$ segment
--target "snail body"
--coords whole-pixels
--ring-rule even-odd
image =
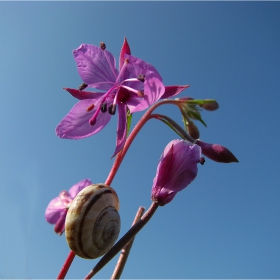
[[[90,259],[98,258],[106,253],[114,244],[118,237],[120,229],[119,202],[118,197],[114,189],[109,186],[102,184],[97,184],[95,185],[91,185],[85,188],[80,192],[78,194],[72,202],[68,210],[65,223],[65,234],[69,247],[77,255],[83,258]]]

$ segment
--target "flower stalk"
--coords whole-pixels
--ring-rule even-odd
[[[119,257],[118,261],[111,277],[111,280],[115,279],[119,279],[122,273],[128,257],[135,238],[134,236],[123,248]],[[145,210],[145,208],[141,207],[140,206],[133,221],[132,226],[136,224],[136,222],[140,219],[143,214]]]
[[[65,261],[65,262],[62,267],[57,277],[57,279],[64,279],[73,261],[75,257],[75,253],[72,251],[70,251]]]
[[[150,207],[142,217],[136,222],[118,242],[105,254],[95,266],[88,274],[85,278],[86,279],[90,279],[108,263],[111,259],[115,257],[118,252],[121,251],[124,246],[145,226],[154,214],[157,209],[159,205],[157,203],[153,202]]]

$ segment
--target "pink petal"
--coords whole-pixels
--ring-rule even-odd
[[[161,205],[164,205],[172,200],[178,191],[180,191],[189,185],[195,178],[197,174],[197,165],[201,157],[201,148],[197,145],[193,145],[192,143],[182,140],[172,140],[166,147],[161,157],[160,161],[158,165],[157,172],[153,182],[152,193],[152,199],[157,202]]]
[[[186,141],[178,140],[182,142],[177,142],[174,146],[174,152],[173,156],[177,159],[174,159],[174,163],[170,172],[172,173],[171,180],[165,185],[165,189],[172,191],[176,191],[176,192],[180,191],[190,184],[195,178],[197,174],[198,170],[197,165],[201,156],[201,148],[197,145],[189,145]]]
[[[69,88],[62,88],[67,91],[74,97],[80,100],[89,99],[99,99],[103,94],[104,96],[104,92],[99,92],[83,91],[75,89]]]
[[[170,173],[173,163],[173,143],[168,149],[167,153],[162,155],[160,161],[160,163],[158,164],[156,176],[154,180],[156,180],[155,183],[155,187],[158,188],[162,189],[165,185],[166,182],[170,180],[171,171]],[[167,150],[166,148],[165,151]]]
[[[55,224],[54,230],[57,234],[61,235],[64,232],[65,228],[65,221],[67,213],[68,210],[66,209],[65,208],[63,212],[61,212],[61,215]]]
[[[144,97],[140,104],[133,108],[131,112],[135,112],[145,110],[161,98],[164,93],[165,89],[164,85],[155,73],[151,73],[146,76],[144,84]]]
[[[64,211],[65,207],[65,204],[57,197],[53,199],[52,199],[48,205],[45,212],[45,217],[48,222],[52,224],[55,224],[60,217]]]
[[[70,196],[74,199],[79,192],[86,187],[92,184],[91,180],[89,179],[85,179],[77,183],[73,186],[70,188],[69,192]]]
[[[163,95],[162,94],[161,99],[169,98],[173,96],[177,95],[190,86],[188,85],[180,86],[174,85],[176,86],[167,86],[165,87],[165,91]]]
[[[100,99],[95,103],[90,99],[86,99],[78,102],[58,125],[56,129],[56,133],[60,138],[71,139],[79,139],[87,137],[97,133],[103,129],[107,124],[110,120],[111,116],[108,112],[99,112],[96,121],[95,125],[90,125],[89,122],[90,119],[94,114],[96,110],[100,105],[101,100]],[[94,104],[95,108],[89,111],[87,110]]]
[[[81,44],[80,47],[73,51],[74,58],[76,62],[80,76],[85,83],[94,88],[106,91],[110,89],[115,82],[116,78],[118,74],[116,67],[115,59],[111,53],[106,50],[103,51],[100,47],[95,46],[87,44]]]
[[[137,77],[142,74],[146,76],[150,74],[150,73],[154,73],[155,76],[161,81],[162,81],[162,79],[159,73],[155,67],[148,63],[136,57],[129,55],[124,55],[126,56],[124,57],[129,59],[129,63],[127,67],[128,71],[129,69],[130,77],[134,78]],[[134,89],[134,86],[130,86],[133,87]]]
[[[119,60],[119,69],[121,69],[123,65],[125,57],[124,59],[124,56],[125,54],[130,55],[131,55],[131,53],[129,45],[126,39],[127,38],[124,38],[124,42],[121,49]]]

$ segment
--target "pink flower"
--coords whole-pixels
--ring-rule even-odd
[[[119,61],[119,72],[116,68],[116,63],[115,59],[111,53],[105,49],[104,43],[99,47],[87,44],[83,44],[77,49],[73,51],[74,58],[76,62],[79,74],[84,83],[80,88],[84,90],[87,86],[99,90],[94,92],[65,88],[71,95],[80,100],[70,111],[58,125],[56,129],[56,133],[60,138],[73,139],[81,139],[95,134],[102,130],[107,124],[118,107],[118,122],[116,148],[113,156],[117,154],[122,148],[126,139],[127,120],[126,116],[128,110],[132,113],[145,110],[161,98],[167,98],[178,94],[189,86],[164,86],[160,75],[154,67],[146,62],[132,55],[126,39],[121,49]]]
[[[65,220],[68,209],[72,201],[81,190],[88,186],[92,184],[91,180],[87,179],[84,179],[76,184],[70,188],[69,192],[65,191],[60,192],[59,196],[51,200],[45,212],[45,217],[47,221],[51,224],[55,224],[54,231],[60,235],[64,232],[65,228]]]
[[[197,174],[198,170],[197,165],[200,161],[201,155],[201,148],[197,145],[196,145],[184,140],[172,140],[166,147],[160,159],[157,169],[156,176],[153,181],[152,192],[152,200],[156,202],[162,206],[170,202],[174,197],[176,193],[187,187],[195,178]]]
[[[138,58],[130,55],[130,50],[126,40],[121,50],[120,59],[119,72],[116,68],[116,61],[112,54],[104,48],[99,47],[87,44],[83,44],[77,49],[73,51],[74,58],[76,62],[79,74],[82,79],[88,86],[98,90],[97,92],[76,90],[67,88],[65,89],[75,97],[81,100],[76,104],[59,124],[56,129],[57,135],[62,138],[73,139],[79,139],[87,137],[97,133],[105,127],[118,107],[118,122],[116,148],[114,155],[118,153],[122,148],[126,139],[126,115],[128,110],[132,113],[146,109],[162,97],[165,90],[160,74],[153,66]]]

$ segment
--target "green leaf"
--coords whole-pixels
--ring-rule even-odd
[[[183,135],[175,128],[173,128],[175,127],[171,125],[166,119],[162,118],[157,118],[160,120],[173,130],[173,131],[183,139],[185,139],[184,135]]]
[[[126,117],[127,119],[127,131],[126,136],[127,138],[130,132],[132,117],[132,115],[128,109]]]
[[[198,111],[194,110],[188,110],[187,113],[189,116],[191,118],[195,120],[197,120],[201,122],[206,128],[207,126],[206,124],[201,117],[201,115]]]

